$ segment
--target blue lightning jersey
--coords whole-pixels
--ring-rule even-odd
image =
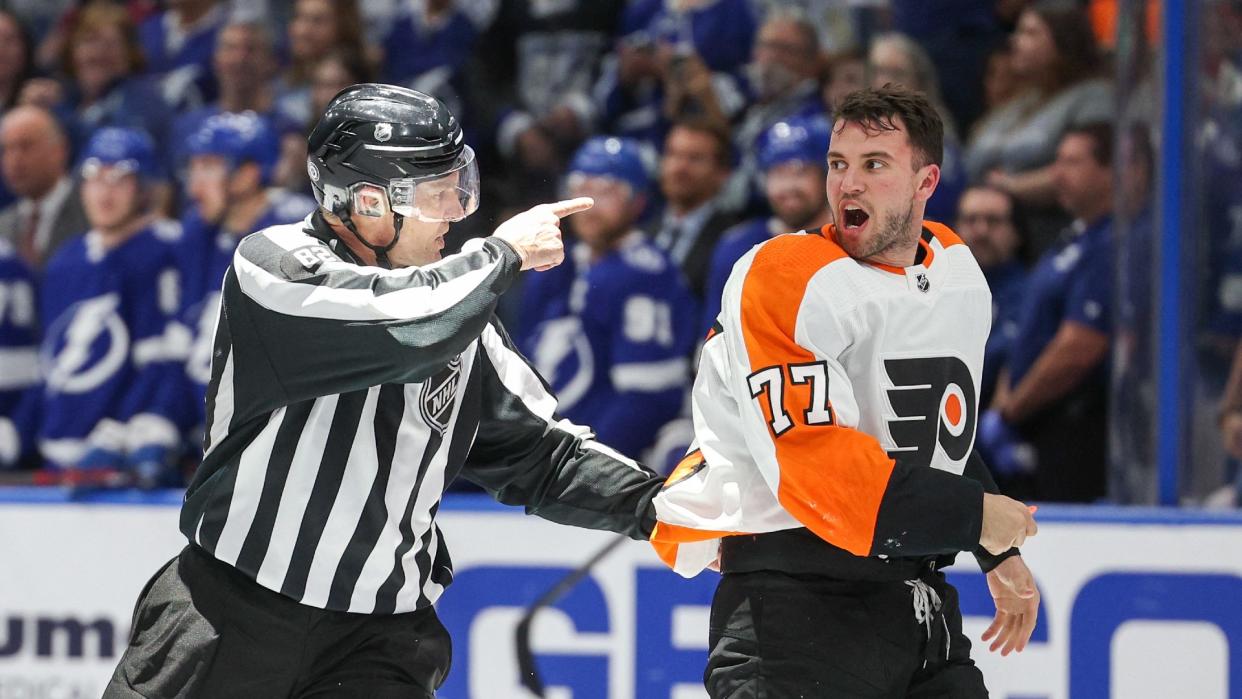
[[[193,208],[185,214],[182,221],[184,231],[178,252],[183,291],[182,303],[179,314],[182,324],[190,330],[191,342],[185,368],[190,384],[190,419],[192,425],[198,425],[204,420],[206,390],[209,379],[213,336],[218,315],[221,284],[237,246],[245,235],[273,226],[300,221],[316,209],[316,201],[302,195],[274,189],[269,191],[269,206],[254,223],[251,231],[235,232],[225,230],[222,226],[204,221]]]
[[[563,414],[571,421],[592,427],[602,442],[630,456],[638,456],[651,445],[659,428],[679,414],[690,380],[688,359],[698,335],[696,303],[675,266],[661,250],[644,241],[640,234],[631,234],[603,258],[591,262],[586,245],[574,244],[564,265],[528,278],[524,292],[523,349],[557,394]]]
[[[98,233],[91,231],[63,245],[46,267],[39,306],[45,329],[41,352],[45,381],[38,446],[49,465],[57,467],[84,466],[122,468],[133,460],[166,461],[180,442],[180,430],[185,420],[186,387],[181,370],[189,340],[175,320],[181,298],[175,251],[181,228],[174,222],[159,222],[137,233],[113,249],[105,248]]]
[[[0,240],[0,469],[19,463],[32,449],[37,413],[39,375],[38,356],[38,330],[34,279],[30,270],[17,256],[7,241]]]

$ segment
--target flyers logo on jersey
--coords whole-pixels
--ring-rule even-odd
[[[900,457],[917,466],[931,466],[938,444],[949,460],[956,462],[966,458],[973,443],[976,428],[977,410],[975,387],[969,367],[957,357],[932,357],[928,358],[901,358],[883,359],[883,365],[892,386],[885,390],[896,418],[888,422],[889,433],[896,447],[888,454],[894,458]]]

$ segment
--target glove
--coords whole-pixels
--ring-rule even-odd
[[[998,410],[987,410],[979,421],[978,446],[981,454],[997,475],[1005,477],[1011,477],[1032,473],[1035,469],[1036,463],[1034,451],[1003,418]]]

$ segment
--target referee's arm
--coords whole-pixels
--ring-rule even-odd
[[[289,402],[358,390],[386,383],[412,383],[422,381],[462,351],[481,334],[501,294],[508,288],[521,268],[521,259],[511,246],[497,238],[485,238],[459,253],[427,266],[390,270],[345,263],[321,240],[286,229],[272,234],[271,229],[245,238],[235,254],[232,270],[226,279],[223,311],[229,318],[239,365],[268,366],[281,385]],[[238,342],[242,333],[254,341]],[[246,363],[241,353],[255,353]]]
[[[634,539],[647,540],[656,522],[652,500],[663,484],[663,478],[594,440],[589,428],[574,425],[556,415],[557,401],[535,371],[520,354],[497,321],[483,330],[477,364],[482,380],[483,411],[476,438],[461,474],[489,491],[502,503],[525,506],[527,512],[558,523],[622,533]]]

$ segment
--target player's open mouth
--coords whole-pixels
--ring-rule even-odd
[[[847,230],[855,230],[864,226],[869,219],[869,215],[861,208],[855,205],[847,205],[842,208],[842,218],[843,228]]]

